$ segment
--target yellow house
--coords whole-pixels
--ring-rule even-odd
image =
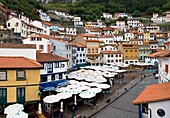
[[[124,63],[129,64],[138,63],[138,59],[139,53],[138,45],[136,44],[121,44],[119,45],[119,49],[122,53],[123,51],[124,59]]]
[[[40,73],[40,68],[42,68],[41,64],[34,60],[28,58],[22,57],[12,57],[0,56],[0,107],[2,108],[11,103],[20,103],[25,105],[28,103],[35,103],[35,102],[40,100],[39,95],[38,97],[39,91]]]
[[[90,22],[86,22],[85,24],[85,28],[91,28],[92,27],[92,23]]]
[[[149,44],[150,38],[150,32],[145,32],[143,33],[144,37],[144,44]]]

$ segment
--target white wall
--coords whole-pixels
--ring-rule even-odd
[[[51,45],[50,41],[46,39],[42,38],[42,41],[31,41],[30,37],[28,38],[23,40],[23,44],[36,44],[36,49],[39,50],[40,50],[39,47],[41,44],[42,46],[43,44],[44,48],[42,51],[43,53],[47,53],[48,51],[48,45],[50,44]]]
[[[36,49],[31,49],[17,48],[18,49],[10,48],[0,48],[0,56],[23,56],[27,58],[29,58],[35,60],[36,60]]]
[[[169,108],[170,104],[170,100],[165,100],[167,101],[162,101],[158,102],[148,103],[148,107],[152,110],[151,111],[152,118],[170,118],[170,106]],[[158,116],[157,111],[159,109],[163,109],[165,112],[165,116],[162,117]],[[149,115],[151,114],[148,114],[148,118],[150,118]]]
[[[149,57],[145,57],[145,63],[149,63],[150,65],[154,65],[155,62],[158,62],[157,58]]]

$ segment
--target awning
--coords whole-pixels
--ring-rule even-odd
[[[54,90],[59,86],[65,86],[69,84],[69,81],[65,79],[60,79],[62,80],[51,81],[53,82],[48,82],[40,83],[40,86],[41,90],[46,91],[50,90]]]

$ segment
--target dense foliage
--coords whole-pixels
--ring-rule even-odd
[[[37,9],[42,9],[44,10],[41,6],[39,2],[35,0],[0,0],[1,3],[8,7],[8,8],[13,10],[17,12],[18,13],[22,13],[20,12],[24,13],[27,17],[34,19],[39,19],[39,15],[38,14]]]
[[[139,16],[142,14],[150,15],[154,12],[162,13],[162,12],[170,9],[170,0],[78,0],[74,3],[68,3],[58,2],[58,0],[53,0],[51,3],[42,5],[47,9],[55,9],[68,12],[74,15],[75,14],[76,14],[82,17],[83,19],[88,20],[93,20],[99,18],[102,14],[102,12],[108,12],[113,14],[115,12],[125,12],[132,13],[133,16]]]

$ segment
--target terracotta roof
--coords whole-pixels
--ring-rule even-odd
[[[51,39],[56,40],[60,42],[62,42],[66,44],[70,44],[68,43],[70,42],[64,41],[61,39],[54,36],[42,34],[39,34],[39,36],[44,38],[48,40]]]
[[[37,52],[36,57],[37,61],[40,62],[47,62],[60,61],[68,61],[69,59],[63,57],[50,53],[41,53]]]
[[[102,51],[101,54],[123,54],[123,53],[110,50],[104,50],[106,51]]]
[[[99,39],[100,38],[114,38],[114,36],[112,35],[100,35]]]
[[[100,54],[86,54],[86,56],[100,56]]]
[[[169,57],[170,55],[170,50],[162,50],[157,52],[159,53],[154,55],[157,57]]]
[[[98,28],[85,28],[88,30],[92,32],[100,32],[102,31]]]
[[[80,34],[81,36],[88,37],[93,37],[97,38],[97,36],[93,34]]]
[[[166,41],[166,42],[163,43],[165,44],[169,44],[170,42],[170,41]]]
[[[84,40],[87,42],[101,42],[103,41],[95,40]]]
[[[51,23],[50,22],[42,21],[41,22],[46,25],[51,26]]]
[[[106,30],[112,31],[115,29],[111,27],[106,27],[101,30],[108,31]]]
[[[130,41],[142,41],[142,39],[130,39]]]
[[[36,45],[34,44],[19,44],[5,43],[0,43],[0,48],[27,48],[36,49]]]
[[[170,88],[170,82],[165,82],[167,83],[156,84],[148,86],[133,102],[133,104],[141,104],[155,102],[167,100],[170,100],[170,90],[169,92]]]
[[[86,48],[86,46],[82,44],[78,43],[72,45],[75,45],[77,47],[82,47]]]
[[[158,41],[154,40],[155,41],[149,41],[150,44],[158,44]]]
[[[106,44],[103,46],[113,46],[114,47],[118,45],[116,44]]]
[[[11,57],[3,56],[5,57],[1,56],[0,57],[0,63],[1,61],[0,66],[0,68],[3,69],[17,68],[18,70],[18,68],[25,69],[40,68],[42,68],[42,65],[36,61],[34,60],[23,57]]]
[[[138,48],[138,45],[136,44],[122,44],[124,49],[125,47],[126,49],[129,48]]]
[[[156,52],[149,55],[148,57],[158,57],[155,55],[160,55],[161,54],[163,50],[160,50]]]

